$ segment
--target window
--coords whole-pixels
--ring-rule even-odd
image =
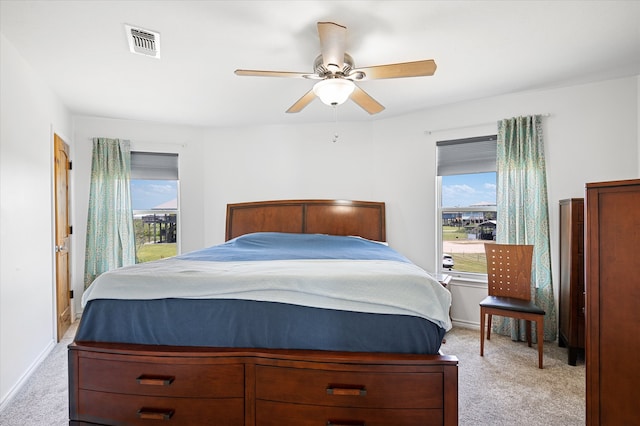
[[[136,259],[138,263],[174,256],[178,253],[177,245],[178,237],[178,154],[140,152],[132,151],[131,156],[131,193],[134,217],[134,224],[136,236]]]
[[[495,240],[496,220],[496,135],[437,142],[437,166],[439,193],[438,235],[440,244],[439,269],[456,273],[461,276],[468,275],[486,274],[486,260],[484,252],[484,242]]]

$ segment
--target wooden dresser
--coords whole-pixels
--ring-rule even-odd
[[[457,358],[452,356],[360,354],[356,357],[329,352],[272,350],[268,353],[258,350],[214,350],[203,348],[186,348],[161,350],[152,346],[146,351],[142,345],[107,344],[96,345],[72,343],[69,347],[70,425],[151,425],[156,424],[246,426],[293,425],[366,425],[370,426],[457,425],[458,415]]]
[[[640,201],[640,179],[586,184],[586,328],[586,425],[637,425],[640,417]]]
[[[585,335],[585,312],[584,275],[584,198],[579,198],[560,200],[560,240],[559,244],[560,262],[559,327],[559,346],[568,348],[568,364],[576,366],[578,352],[584,349]]]

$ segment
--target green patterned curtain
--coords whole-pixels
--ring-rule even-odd
[[[527,244],[534,245],[531,295],[534,302],[546,312],[544,323],[544,340],[555,341],[557,333],[557,323],[552,285],[547,190],[543,139],[542,135],[541,116],[528,116],[506,119],[498,122],[497,157],[497,220],[496,239],[498,243],[509,244]],[[526,340],[524,321],[507,318],[496,318],[493,328],[494,332],[511,336],[512,340]],[[532,324],[532,340],[536,339],[535,324]]]
[[[129,141],[116,139],[94,138],[89,202],[85,260],[84,284],[86,288],[103,272],[123,266],[135,264],[135,236],[133,224],[133,214],[130,193],[130,146]]]

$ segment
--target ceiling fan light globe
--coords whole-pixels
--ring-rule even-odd
[[[349,80],[336,78],[332,78],[323,80],[315,84],[313,88],[313,91],[318,98],[325,104],[331,106],[341,105],[348,99],[355,89],[355,83]]]

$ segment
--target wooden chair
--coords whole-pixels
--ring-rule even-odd
[[[545,311],[531,302],[531,277],[533,245],[516,245],[487,243],[485,248],[488,278],[488,296],[480,302],[481,322],[480,356],[484,355],[485,314],[489,316],[486,331],[488,341],[490,337],[492,323],[492,315],[497,315],[526,320],[527,345],[531,348],[531,320],[536,322],[539,368],[543,369],[543,355],[544,321]]]

